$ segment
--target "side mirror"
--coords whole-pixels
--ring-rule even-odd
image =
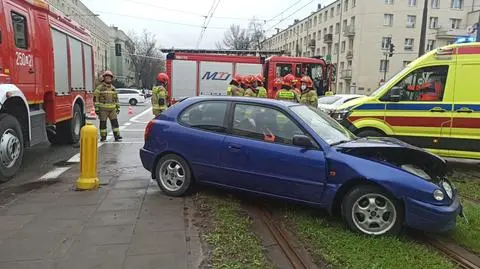
[[[311,140],[308,136],[302,135],[294,135],[293,138],[292,143],[293,141],[293,145],[305,148],[314,148],[314,146]]]
[[[398,102],[402,99],[401,98],[402,87],[395,86],[391,89],[390,100],[390,101],[397,102]]]

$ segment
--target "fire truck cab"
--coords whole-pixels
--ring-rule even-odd
[[[80,137],[80,128],[84,125],[86,112],[93,107],[93,49],[90,43],[90,36],[87,30],[75,23],[42,0],[0,0],[0,181],[10,180],[21,167],[24,149],[46,141],[56,144],[78,142]]]

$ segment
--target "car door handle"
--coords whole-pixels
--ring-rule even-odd
[[[461,113],[471,113],[475,112],[471,109],[466,107],[463,107],[459,109],[454,112]]]
[[[229,145],[228,148],[232,151],[240,151],[242,147],[239,145]]]
[[[429,111],[432,112],[446,112],[446,110],[442,108],[438,107],[434,107],[436,108],[433,108]]]

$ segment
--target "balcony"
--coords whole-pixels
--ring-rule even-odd
[[[343,33],[345,37],[353,38],[355,35],[355,25],[349,25],[344,29],[344,33]]]
[[[315,49],[316,45],[316,43],[315,39],[311,39],[308,43],[308,47],[310,47],[310,49]]]
[[[343,69],[345,70],[341,70],[340,74],[340,78],[345,80],[348,81],[352,80],[352,70],[350,69]]]
[[[324,43],[329,44],[331,44],[333,41],[333,34],[327,34],[325,35],[324,36]]]
[[[353,57],[353,52],[354,51],[351,50],[347,51],[346,55],[346,59],[351,60]]]
[[[467,29],[451,29],[443,27],[441,27],[437,29],[436,37],[439,39],[455,39],[460,36],[466,36],[469,34],[468,33]]]

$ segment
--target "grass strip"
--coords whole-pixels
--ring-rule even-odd
[[[453,232],[451,236],[454,241],[459,244],[477,253],[480,253],[480,205],[464,200],[462,203],[464,210],[468,223],[461,218],[457,218],[457,227]]]

